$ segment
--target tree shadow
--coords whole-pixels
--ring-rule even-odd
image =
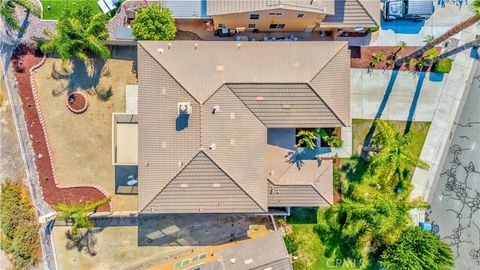
[[[345,173],[346,177],[349,182],[360,182],[365,174],[366,174],[369,168],[369,162],[359,156],[355,155],[350,158],[349,162],[342,164],[341,169],[342,172]]]
[[[394,86],[396,79],[397,79],[400,67],[394,67],[391,74],[389,82],[378,110],[376,114],[374,119],[380,119],[385,109]],[[375,132],[375,121],[374,121],[371,126],[363,143],[364,149],[362,149],[361,157],[365,159],[367,159],[369,150],[366,150],[370,145],[373,136]]]
[[[138,79],[138,66],[137,47],[135,46],[114,46],[112,51],[111,58],[112,59],[124,60],[128,61],[132,61],[132,65],[131,69],[136,78]]]
[[[88,65],[83,61],[77,58],[72,60],[72,70],[67,87],[69,92],[69,94],[77,89],[86,90],[93,88],[97,86],[101,77],[103,69],[106,63],[106,61],[102,59],[92,59],[92,65]]]
[[[419,78],[417,84],[412,102],[409,112],[406,125],[404,132],[404,134],[406,134],[410,131],[414,116],[418,102],[419,97],[421,92],[426,75],[426,72],[420,72]]]
[[[94,256],[97,254],[95,247],[97,240],[95,234],[101,232],[105,228],[94,228],[89,230],[86,230],[77,235],[72,234],[69,229],[65,234],[67,239],[67,242],[65,246],[67,250],[77,249],[78,252],[86,251],[89,255]]]

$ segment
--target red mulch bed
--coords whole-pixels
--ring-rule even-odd
[[[15,76],[18,82],[18,90],[22,101],[25,119],[36,157],[35,162],[44,198],[48,204],[53,205],[63,202],[71,203],[75,203],[100,200],[105,197],[98,189],[91,187],[60,188],[56,186],[52,171],[51,158],[48,152],[45,139],[45,135],[41,126],[38,113],[36,109],[30,81],[30,68],[40,62],[42,58],[39,54],[36,55],[31,52],[27,52],[21,56],[16,55],[15,59],[21,59],[25,68],[23,72],[15,72]],[[107,204],[100,207],[97,211],[110,211],[110,206]],[[41,159],[38,158],[39,154],[43,156]],[[73,123],[65,123],[66,126]]]
[[[76,111],[79,111],[85,108],[86,103],[86,99],[84,95],[75,93],[71,93],[69,97],[67,103],[68,101],[68,107]]]
[[[369,46],[367,47],[350,47],[351,53],[351,68],[377,69],[384,70],[384,69],[391,70],[394,68],[394,64],[386,69],[385,61],[379,64],[375,67],[370,67],[370,62],[372,54],[376,52],[382,52],[385,56],[387,58],[397,51],[397,46]],[[421,47],[406,47],[401,51],[397,55],[398,58],[407,55],[420,48]],[[415,66],[408,68],[404,65],[398,70],[405,71],[419,71]],[[429,71],[430,69],[422,70],[424,71]],[[440,52],[440,48],[436,48]]]

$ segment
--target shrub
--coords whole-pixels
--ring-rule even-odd
[[[4,250],[11,259],[14,269],[28,269],[36,265],[40,257],[39,240],[39,225],[36,221],[36,218],[32,202],[31,202],[27,188],[18,181],[7,180],[1,187],[0,204],[0,235],[0,248]]]
[[[133,23],[132,30],[133,35],[139,40],[174,40],[176,33],[176,27],[172,16],[170,10],[160,5],[153,5],[140,9],[137,13],[136,18]]]
[[[442,73],[449,73],[451,69],[453,60],[449,58],[443,58],[435,63],[433,67],[433,72]]]
[[[298,249],[298,244],[294,238],[290,235],[286,235],[282,238],[284,238],[284,240],[287,250],[289,254],[295,255]]]
[[[367,30],[367,32],[371,33],[376,32],[380,29],[379,28],[378,26],[376,27],[372,27]]]
[[[376,66],[380,63],[384,61],[386,57],[384,56],[386,55],[381,52],[374,52],[371,56],[370,65],[371,67],[375,67]]]
[[[437,57],[439,53],[437,49],[436,48],[432,48],[428,50],[424,53],[423,57],[427,58],[427,59],[432,61]]]

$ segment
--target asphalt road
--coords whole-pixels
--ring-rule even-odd
[[[477,62],[472,70],[473,78],[468,95],[459,118],[455,123],[456,127],[446,154],[445,160],[441,167],[441,173],[436,183],[434,194],[431,200],[432,212],[429,216],[429,220],[439,224],[441,238],[451,245],[456,261],[456,269],[463,270],[469,270],[480,269],[480,64]]]

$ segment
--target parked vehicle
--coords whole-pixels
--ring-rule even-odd
[[[425,222],[421,222],[420,221],[419,226],[422,230],[431,231],[436,234],[438,234],[440,229],[439,230],[439,225],[437,224]]]
[[[383,14],[385,21],[390,21],[400,19],[419,21],[428,19],[434,12],[435,8],[434,5],[433,0],[386,0],[383,11]]]

